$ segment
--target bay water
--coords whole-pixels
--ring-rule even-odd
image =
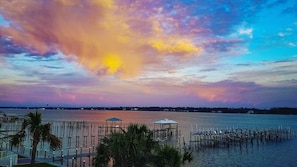
[[[214,129],[246,128],[250,129],[289,128],[297,133],[297,115],[270,115],[248,114],[211,113],[189,112],[175,112],[153,111],[128,111],[98,110],[37,110],[42,113],[44,122],[65,121],[82,121],[98,123],[107,121],[105,120],[112,117],[120,118],[124,124],[135,123],[142,123],[147,125],[150,129],[154,128],[154,122],[158,120],[167,118],[168,119],[177,121],[179,130],[187,145],[189,145],[191,131]],[[263,166],[290,167],[297,166],[297,138],[291,138],[291,139],[278,142],[268,142],[251,145],[250,144],[239,146],[212,148],[205,148],[197,150],[193,152],[194,160],[190,163],[183,166],[199,166],[203,167],[222,166]],[[36,110],[20,109],[0,109],[4,113],[25,115],[27,113]]]

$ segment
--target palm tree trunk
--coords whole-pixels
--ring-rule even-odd
[[[36,153],[37,150],[38,140],[35,140],[34,138],[32,146],[31,162],[31,167],[35,167],[35,163]]]

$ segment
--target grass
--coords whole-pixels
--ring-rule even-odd
[[[56,167],[56,166],[45,163],[36,163],[36,165],[34,166],[39,167]],[[27,164],[23,165],[13,165],[13,167],[31,167],[31,165],[30,164]]]

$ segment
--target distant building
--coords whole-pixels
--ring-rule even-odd
[[[213,110],[210,112],[215,113],[221,113],[223,112],[219,110],[217,111]]]
[[[254,111],[252,110],[250,110],[246,113],[249,114],[254,114]]]

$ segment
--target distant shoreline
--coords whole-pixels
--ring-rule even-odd
[[[170,112],[195,112],[216,113],[231,113],[250,114],[268,114],[289,115],[297,115],[297,108],[281,107],[277,107],[269,109],[246,108],[231,108],[217,107],[213,108],[203,107],[0,107],[0,109],[26,109],[57,110],[108,110],[139,111],[158,111],[163,112],[161,111]]]

